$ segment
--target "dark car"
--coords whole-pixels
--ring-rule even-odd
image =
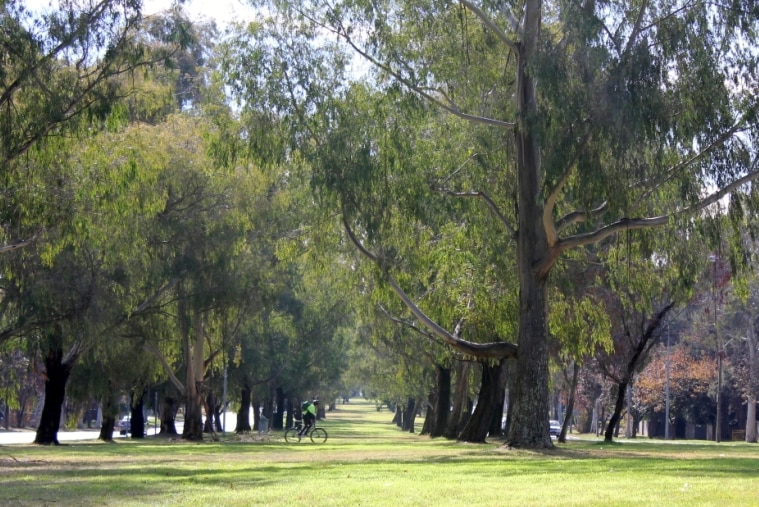
[[[560,435],[562,427],[558,420],[550,420],[549,423],[549,427],[550,435],[553,436],[557,437]]]
[[[125,416],[120,420],[118,421],[116,425],[120,435],[126,435],[131,432],[131,422],[129,416]]]

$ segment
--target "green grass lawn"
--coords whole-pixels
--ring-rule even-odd
[[[399,506],[414,505],[449,506],[505,505],[522,506],[652,506],[759,506],[759,446],[742,443],[717,444],[693,441],[662,442],[645,439],[607,445],[594,440],[578,440],[545,452],[505,450],[499,442],[479,445],[464,444],[403,433],[390,423],[391,413],[376,411],[372,403],[354,402],[339,406],[322,424],[331,434],[326,444],[288,444],[275,432],[267,442],[229,435],[218,442],[192,443],[155,438],[140,441],[119,440],[115,443],[75,443],[56,447],[0,446],[0,505],[27,506],[107,505],[112,506],[174,505],[193,506],[313,505],[318,506]]]

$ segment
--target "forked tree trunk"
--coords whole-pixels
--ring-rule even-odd
[[[627,388],[629,384],[627,380],[624,380],[617,385],[618,392],[617,393],[614,410],[606,428],[605,427],[604,438],[605,442],[612,442],[620,421],[625,404]]]
[[[59,430],[65,393],[66,384],[71,372],[72,362],[68,363],[64,362],[62,347],[57,347],[49,350],[45,359],[45,398],[42,412],[34,443],[42,445],[59,445],[57,434]]]
[[[446,431],[445,437],[449,439],[456,439],[468,422],[471,416],[471,404],[469,394],[469,383],[470,363],[467,361],[457,361],[456,368],[456,383],[453,395],[453,406]]]
[[[459,436],[458,441],[484,443],[491,429],[495,414],[501,415],[503,397],[498,392],[503,390],[503,382],[505,378],[505,359],[498,363],[493,365],[487,362],[482,363],[482,370],[481,385],[475,409],[468,423]],[[497,405],[500,399],[502,405]]]
[[[622,416],[622,412],[625,405],[626,391],[636,372],[644,362],[651,347],[655,342],[657,336],[656,332],[663,322],[663,320],[675,303],[669,303],[659,311],[656,315],[651,318],[640,336],[626,365],[626,368],[617,384],[617,396],[614,411],[604,432],[604,441],[609,442],[613,441],[615,431],[618,431],[618,425]]]
[[[444,436],[447,427],[450,411],[451,383],[451,369],[438,364],[435,365],[436,379],[436,387],[429,397],[426,416],[422,430],[420,434],[424,435],[428,435],[432,438]]]

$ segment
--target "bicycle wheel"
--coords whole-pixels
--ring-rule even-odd
[[[301,441],[301,436],[297,428],[291,428],[286,431],[284,436],[286,442],[291,443],[297,443]]]
[[[323,443],[327,441],[328,435],[324,428],[315,428],[310,434],[311,441],[315,443]]]

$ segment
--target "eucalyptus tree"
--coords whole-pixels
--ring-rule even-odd
[[[150,185],[150,178],[134,166],[129,174],[120,172],[123,166],[108,159],[114,151],[104,152],[103,147],[113,147],[104,137],[93,136],[81,142],[74,140],[48,141],[47,145],[28,154],[25,163],[37,185],[30,187],[25,203],[41,207],[47,217],[55,217],[51,224],[34,244],[6,253],[0,261],[3,277],[3,338],[20,337],[29,352],[45,375],[45,401],[36,440],[40,444],[55,444],[65,389],[72,370],[80,358],[107,337],[113,337],[115,329],[129,317],[138,314],[144,302],[124,297],[124,274],[127,261],[137,249],[134,223],[138,223],[140,214],[150,207],[151,199],[144,199],[145,184]]]
[[[655,0],[571,3],[538,0],[433,2],[426,0],[387,1],[297,2],[271,0],[256,2],[277,7],[279,28],[260,37],[247,70],[257,79],[238,79],[248,105],[277,113],[291,126],[291,138],[323,176],[317,183],[337,193],[349,235],[359,249],[381,268],[381,276],[416,317],[446,343],[472,352],[470,343],[455,336],[449,324],[436,322],[407,294],[408,286],[392,267],[392,253],[384,250],[379,226],[388,220],[389,207],[373,207],[392,194],[413,213],[435,193],[457,199],[476,198],[501,226],[502,254],[515,260],[519,302],[519,325],[514,347],[476,347],[481,355],[518,356],[508,439],[513,446],[551,447],[548,426],[548,276],[566,251],[591,245],[628,230],[666,227],[684,229],[689,240],[697,237],[695,225],[702,211],[729,193],[753,211],[755,202],[750,182],[759,175],[756,150],[757,117],[756,33],[759,5],[745,0],[717,6],[704,1]],[[411,93],[427,104],[397,112],[404,122],[390,121],[381,108],[350,110],[337,63],[326,63],[325,51],[306,50],[306,39],[325,48],[339,40],[377,69],[359,76],[390,97]],[[413,156],[424,134],[404,128],[420,110],[434,106],[460,120],[450,138],[463,131],[470,135],[466,143],[445,143],[446,137],[436,138],[444,157],[424,160]],[[401,175],[413,172],[427,181],[428,194],[415,193]],[[312,132],[321,134],[313,144],[299,143]],[[279,34],[288,34],[279,45],[270,44]]]
[[[280,342],[278,350],[272,350],[271,358],[279,358],[278,363],[270,363],[267,370],[273,372],[276,367],[276,375],[272,375],[272,401],[276,401],[278,409],[273,428],[279,428],[285,424],[290,425],[294,402],[317,398],[324,403],[323,409],[334,400],[340,381],[347,366],[347,337],[352,326],[354,307],[347,294],[341,290],[340,277],[330,269],[321,269],[308,260],[309,254],[295,262],[297,277],[288,282],[292,298],[288,307],[298,306],[298,312],[292,314],[290,336],[284,343]],[[288,421],[282,422],[286,402]],[[289,344],[287,349],[281,348],[285,343]],[[263,357],[268,362],[269,354]]]
[[[260,187],[245,167],[219,168],[210,157],[207,133],[212,124],[202,116],[185,114],[170,117],[167,121],[153,127],[135,126],[131,135],[141,145],[140,160],[130,162],[140,165],[150,162],[156,167],[153,194],[161,203],[154,214],[145,216],[141,223],[143,276],[137,277],[132,293],[161,294],[145,311],[145,320],[133,322],[135,332],[142,333],[151,352],[162,362],[169,377],[182,394],[186,404],[185,438],[202,439],[202,412],[205,377],[215,358],[221,353],[236,315],[228,310],[239,306],[241,312],[254,301],[264,279],[260,274],[262,267],[245,260],[254,254],[258,235],[267,232],[257,230],[253,218],[256,208],[254,200],[269,190],[268,186]],[[159,316],[170,319],[157,328],[153,324]],[[184,379],[177,375],[180,364]]]
[[[82,248],[76,251],[70,247],[58,253],[53,260],[47,263],[40,262],[37,250],[30,246],[25,249],[7,253],[3,263],[5,281],[5,289],[13,292],[13,298],[18,297],[15,305],[22,313],[33,315],[33,324],[24,327],[24,331],[18,335],[24,339],[24,349],[35,361],[39,370],[44,373],[45,393],[44,404],[35,440],[38,444],[58,444],[57,436],[66,386],[74,367],[83,353],[92,347],[100,332],[119,317],[116,313],[118,306],[108,307],[107,280],[103,275],[103,259],[90,249]]]
[[[3,3],[0,9],[0,52],[4,60],[0,74],[0,108],[3,112],[0,124],[0,146],[3,178],[2,197],[4,201],[2,250],[20,247],[41,236],[46,228],[56,225],[53,218],[45,215],[44,208],[29,200],[27,195],[34,188],[35,172],[31,170],[26,157],[34,148],[43,148],[46,141],[55,141],[63,136],[81,135],[86,136],[99,129],[111,117],[114,104],[135,91],[129,78],[141,74],[135,71],[159,64],[180,47],[183,39],[165,30],[161,47],[149,48],[139,34],[143,27],[140,1],[125,0],[75,1],[61,2],[57,8],[35,13],[25,7],[24,2],[12,0]]]

